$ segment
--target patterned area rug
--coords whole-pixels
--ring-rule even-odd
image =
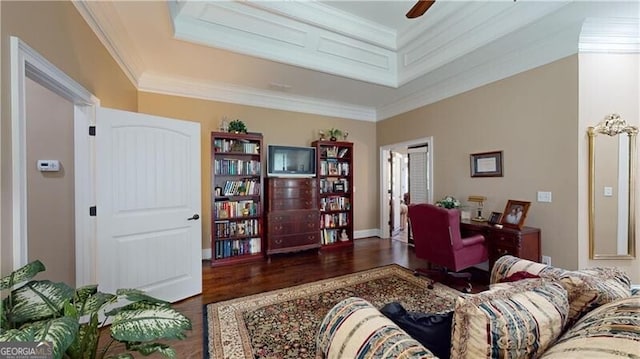
[[[433,290],[427,289],[428,280],[422,277],[415,277],[412,272],[398,265],[391,265],[374,269],[264,293],[206,305],[206,335],[204,353],[210,358],[316,358],[315,337],[317,329],[326,313],[340,300],[353,296],[364,298],[379,308],[390,302],[399,301],[408,311],[439,312],[451,309],[459,292],[437,283]]]

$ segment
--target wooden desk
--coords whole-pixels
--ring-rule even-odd
[[[541,262],[541,232],[539,228],[529,227],[524,227],[520,230],[505,227],[500,229],[490,225],[485,222],[477,222],[464,219],[461,223],[461,230],[463,237],[472,234],[481,234],[486,238],[489,255],[489,270],[490,272],[496,260],[500,257],[507,254],[537,262]]]

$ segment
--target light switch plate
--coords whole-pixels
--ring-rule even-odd
[[[552,202],[552,192],[548,191],[538,191],[537,194],[537,201],[540,202]]]
[[[607,186],[604,187],[603,195],[607,197],[609,197],[613,196],[613,187]]]

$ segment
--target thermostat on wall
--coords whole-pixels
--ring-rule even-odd
[[[37,163],[37,169],[42,172],[50,172],[59,171],[60,169],[60,165],[59,160],[38,160]]]

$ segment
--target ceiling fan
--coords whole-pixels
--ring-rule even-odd
[[[407,12],[406,17],[409,18],[416,18],[422,16],[435,2],[435,0],[418,0],[416,4]]]

